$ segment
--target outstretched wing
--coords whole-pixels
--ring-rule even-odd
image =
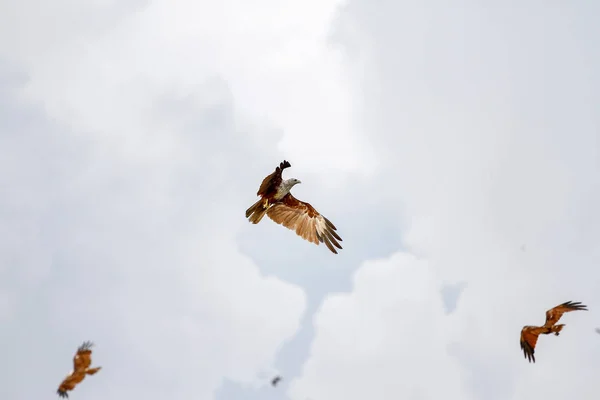
[[[335,232],[337,228],[326,218],[316,211],[317,210],[308,203],[298,200],[289,193],[279,202],[274,204],[268,209],[267,214],[273,221],[295,231],[302,238],[315,244],[324,243],[333,253],[337,254],[335,247],[342,249],[338,241],[342,241],[341,237]]]
[[[67,391],[73,390],[78,383],[79,383],[84,379],[85,375],[84,373],[76,373],[74,372],[66,377],[61,383],[56,393],[61,397],[69,398]]]
[[[526,326],[522,330],[520,336],[520,346],[524,353],[524,357],[528,359],[529,362],[535,362],[535,358],[534,354],[535,352],[535,348],[538,338],[539,334],[543,332],[545,328],[544,327]]]
[[[281,184],[282,180],[282,173],[283,169],[291,167],[291,165],[288,161],[284,160],[275,170],[273,173],[264,178],[261,184],[257,193],[257,196],[263,196],[269,192],[274,188],[276,188]]]
[[[77,352],[73,359],[73,367],[74,371],[79,371],[87,369],[91,363],[91,352],[92,354],[91,348],[93,345],[93,343],[89,341],[85,341],[77,350]]]
[[[557,306],[551,309],[546,311],[546,319],[545,326],[548,327],[554,326],[560,319],[565,312],[569,312],[579,310],[587,310],[587,306],[581,304],[581,302],[574,302],[568,301]]]

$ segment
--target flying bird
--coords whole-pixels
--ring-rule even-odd
[[[293,186],[302,182],[294,178],[283,180],[282,173],[285,168],[291,167],[290,163],[285,160],[271,174],[264,178],[257,193],[261,198],[246,210],[246,216],[253,225],[259,223],[265,214],[276,223],[296,232],[302,238],[317,245],[324,243],[332,253],[338,254],[335,248],[342,249],[338,241],[342,241],[341,237],[335,232],[337,228],[326,218],[317,211],[311,204],[296,199],[290,192]]]
[[[524,326],[521,332],[520,339],[520,346],[524,353],[524,357],[535,364],[535,358],[534,353],[539,334],[549,334],[554,333],[557,337],[565,325],[566,324],[556,324],[564,313],[579,310],[587,310],[587,306],[581,304],[581,302],[574,302],[568,301],[546,311],[546,320],[544,325],[540,327],[536,326]]]
[[[275,376],[277,377],[273,378],[271,384],[275,387],[282,378],[279,376]]]
[[[61,383],[57,391],[58,395],[65,398],[69,398],[67,391],[72,391],[78,383],[79,384],[84,379],[86,375],[95,375],[102,367],[89,368],[91,363],[91,348],[94,344],[92,342],[86,341],[78,348],[73,360],[73,370]]]

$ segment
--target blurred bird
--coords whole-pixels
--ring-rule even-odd
[[[293,186],[302,182],[294,178],[283,180],[282,173],[285,168],[291,167],[290,163],[284,159],[273,173],[264,178],[256,195],[262,198],[246,210],[246,216],[253,225],[259,223],[265,214],[273,221],[291,230],[304,239],[317,245],[324,243],[332,253],[337,254],[335,247],[342,249],[338,241],[342,241],[341,237],[335,232],[337,228],[308,203],[296,199],[290,192]]]
[[[58,395],[65,398],[69,398],[67,391],[72,391],[78,383],[79,384],[84,379],[86,375],[93,375],[99,371],[102,367],[90,368],[89,367],[91,363],[91,355],[92,351],[90,349],[94,344],[86,340],[77,350],[77,352],[73,359],[73,370],[61,383],[57,391]]]
[[[282,378],[279,376],[277,376],[273,378],[271,382],[272,386],[274,386],[275,387]]]
[[[564,313],[579,310],[587,310],[587,306],[583,305],[579,302],[574,302],[568,301],[553,308],[546,311],[546,320],[544,325],[540,327],[534,326],[524,326],[521,332],[520,339],[520,346],[524,353],[524,357],[535,364],[535,358],[534,353],[539,334],[549,334],[554,333],[557,337],[565,325],[566,324],[556,324]]]

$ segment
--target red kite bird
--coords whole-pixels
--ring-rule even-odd
[[[67,398],[69,397],[67,391],[72,391],[78,383],[79,384],[84,379],[86,375],[93,375],[99,371],[102,367],[90,368],[89,367],[91,363],[91,355],[92,351],[90,349],[94,344],[86,340],[77,350],[77,352],[73,359],[73,370],[61,383],[57,391],[59,396]]]
[[[336,227],[308,203],[296,199],[290,192],[293,186],[302,182],[294,178],[283,180],[281,176],[284,169],[292,166],[285,159],[273,173],[264,178],[257,193],[262,198],[246,210],[246,217],[254,224],[258,224],[265,214],[273,221],[295,231],[302,238],[316,244],[324,243],[333,253],[337,254],[335,247],[342,249],[338,241],[342,241],[341,237],[336,233]]]
[[[539,334],[549,334],[554,333],[557,337],[565,325],[566,324],[556,324],[564,313],[579,310],[587,310],[587,306],[583,305],[579,302],[574,302],[568,301],[553,308],[547,311],[546,312],[546,320],[544,325],[540,327],[534,326],[524,326],[521,332],[520,339],[520,346],[529,362],[535,362],[535,358],[534,353]]]

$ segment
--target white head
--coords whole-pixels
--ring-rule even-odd
[[[301,182],[301,181],[295,178],[291,178],[284,181],[284,184],[288,190],[292,188],[294,185],[302,183]]]
[[[284,180],[280,186],[277,190],[277,194],[275,196],[276,199],[280,199],[288,193],[289,193],[292,187],[297,184],[301,183],[301,181],[297,179],[293,178],[285,180]]]

